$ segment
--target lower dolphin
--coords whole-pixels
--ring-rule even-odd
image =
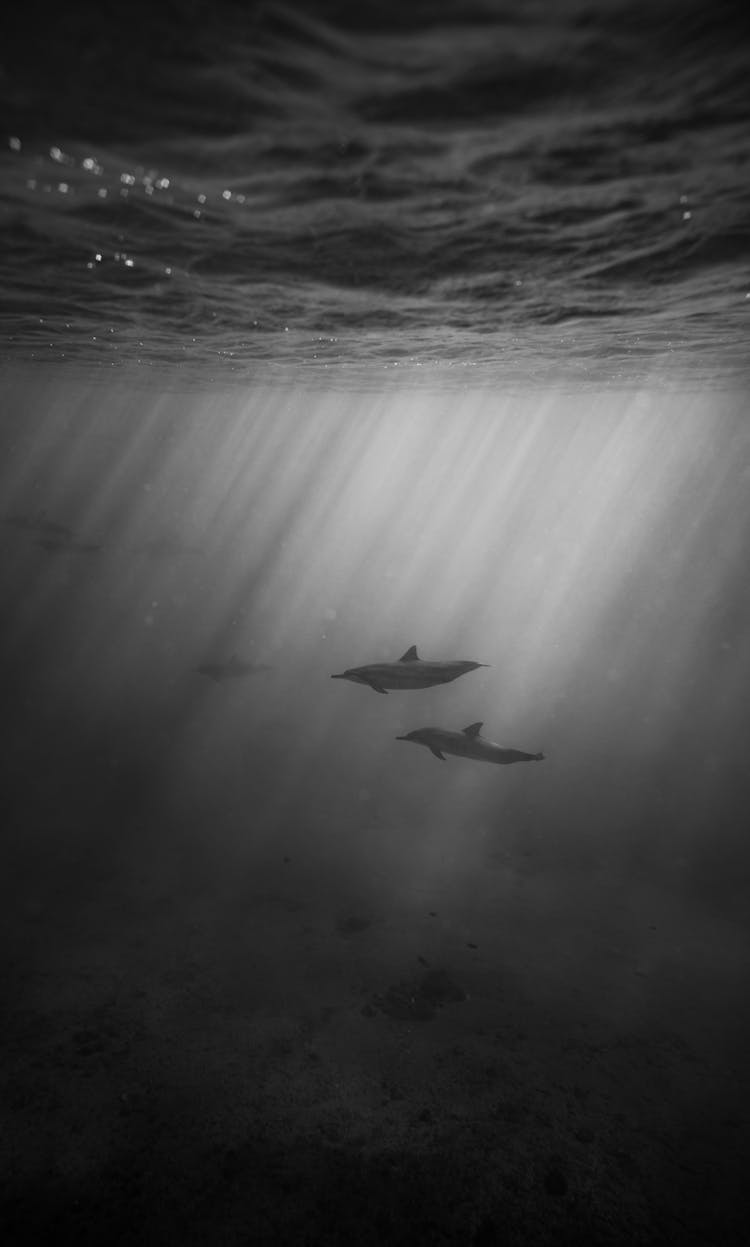
[[[481,736],[480,732],[483,725],[481,721],[470,725],[460,732],[433,727],[424,727],[395,738],[425,745],[439,760],[444,760],[446,754],[502,765],[508,765],[516,762],[544,760],[544,753],[532,753],[506,748]]]

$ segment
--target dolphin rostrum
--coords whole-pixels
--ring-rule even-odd
[[[270,666],[262,663],[245,662],[239,659],[236,654],[232,654],[229,660],[205,663],[197,668],[198,673],[207,676],[219,684],[224,680],[241,678],[273,670]]]
[[[410,647],[397,663],[375,663],[346,670],[342,673],[335,674],[330,678],[343,679],[370,686],[377,693],[386,694],[388,689],[412,689],[425,688],[451,682],[460,676],[488,664],[469,661],[453,660],[429,662],[420,660],[415,645]]]
[[[475,722],[459,732],[433,727],[424,727],[395,738],[425,745],[439,760],[445,760],[444,753],[476,760],[505,765],[523,761],[540,761],[545,759],[542,752],[533,754],[514,749],[508,749],[484,738],[480,734],[482,722]]]

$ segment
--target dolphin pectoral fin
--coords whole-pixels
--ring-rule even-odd
[[[429,748],[433,755],[440,760],[444,761],[446,760],[443,754],[437,747],[433,745],[429,745]]]
[[[402,656],[399,661],[402,662],[406,662],[419,661],[417,651],[416,645],[412,645]]]
[[[464,734],[471,738],[478,736],[483,725],[482,721],[471,724],[464,729],[463,730]]]
[[[373,679],[370,679],[366,681],[373,690],[383,695],[387,695],[387,691],[380,683]]]

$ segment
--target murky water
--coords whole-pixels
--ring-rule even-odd
[[[42,20],[33,3],[0,24],[7,134],[0,199],[8,242],[2,256],[0,367],[0,667],[3,693],[2,986],[2,1221],[13,1244],[75,1234],[79,1242],[431,1245],[734,1244],[745,1240],[748,1106],[747,745],[750,430],[747,419],[747,78],[740,15],[731,7],[467,3],[343,6],[323,0],[313,7],[195,3],[178,11],[69,6]],[[441,686],[387,691],[330,676],[368,663],[395,663],[415,644],[421,659],[486,663]],[[428,726],[459,732],[480,722],[482,737],[545,760],[497,767],[396,739]]]
[[[270,388],[246,395],[153,395],[42,380],[13,390],[2,451],[6,822],[3,871],[7,1066],[16,1158],[10,1212],[15,1230],[48,1224],[30,1200],[45,1156],[58,1217],[84,1207],[98,1234],[112,1208],[130,1225],[201,1236],[217,1217],[233,1240],[251,1225],[265,1242],[354,1234],[374,1199],[382,1227],[367,1242],[428,1241],[438,1213],[452,1242],[502,1228],[536,1244],[563,1233],[611,1243],[670,1235],[689,1218],[696,1243],[718,1222],[730,1242],[740,1214],[746,1015],[747,583],[749,436],[742,397],[648,395],[361,394]],[[443,686],[385,694],[329,676],[362,663],[395,661],[415,642],[423,659],[465,658],[489,664]],[[394,738],[427,724],[458,731],[479,720],[488,739],[546,755],[541,764],[497,767],[430,752]],[[319,1190],[331,1190],[329,1214],[317,1207]],[[472,1192],[459,1211],[456,1182]]]

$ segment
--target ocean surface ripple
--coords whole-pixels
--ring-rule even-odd
[[[140,365],[190,378],[242,380],[265,373],[440,369],[466,378],[468,369],[492,381],[679,379],[708,387],[747,380],[746,320],[750,303],[749,75],[741,9],[730,4],[483,0],[425,3],[209,4],[196,0],[186,5],[64,5],[51,17],[33,3],[0,20],[1,94],[6,121],[2,157],[1,361],[63,361],[92,371]]]

